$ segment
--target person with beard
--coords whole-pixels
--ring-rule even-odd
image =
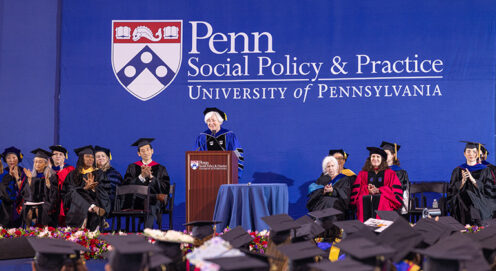
[[[122,184],[123,180],[122,176],[116,169],[111,166],[110,161],[112,160],[112,156],[110,150],[110,149],[99,146],[95,146],[95,155],[96,165],[98,169],[102,170],[104,174],[103,183],[104,183],[108,193],[111,206],[111,210],[113,210],[114,203],[116,191],[116,187]]]
[[[152,160],[154,150],[150,144],[155,138],[140,138],[131,145],[139,148],[137,153],[142,159],[129,165],[126,171],[123,184],[128,185],[142,185],[150,187],[150,201],[149,205],[150,215],[144,223],[146,228],[153,228],[154,220],[162,219],[159,216],[160,209],[164,207],[166,198],[169,192],[170,184],[170,179],[165,166],[162,165]],[[123,207],[125,209],[143,209],[145,199],[139,196],[131,196],[134,197],[134,207],[132,203],[133,202],[132,198],[127,197]]]
[[[362,169],[359,173],[354,184],[352,185],[351,204],[356,206],[357,214],[357,218],[363,222],[370,218],[376,218],[375,210],[388,211],[398,210],[402,205],[402,198],[403,192],[401,184],[395,172],[388,167],[387,162],[387,155],[385,151],[376,147],[367,147],[370,153]]]
[[[494,184],[494,180],[492,172],[490,168],[484,165],[479,163],[479,159],[481,147],[481,143],[462,141],[466,144],[464,154],[466,162],[454,169],[451,175],[450,185],[448,186],[447,199],[449,213],[462,224],[480,225],[482,221],[491,218],[495,209],[495,204],[483,193],[491,190]]]
[[[57,227],[57,207],[58,179],[56,174],[51,168],[49,160],[51,153],[45,150],[39,148],[31,152],[35,154],[32,172],[27,172],[28,185],[24,187],[24,195],[25,203],[24,218],[26,226],[32,226],[32,222],[36,219],[35,225]]]
[[[65,193],[64,203],[64,207],[68,210],[66,214],[66,222],[68,226],[88,228],[93,231],[103,222],[104,216],[110,212],[110,203],[106,187],[103,180],[104,176],[103,172],[95,167],[95,163],[93,146],[89,145],[74,150],[78,157],[77,165],[75,170],[70,172],[63,185],[64,195]]]
[[[6,191],[3,194],[3,204],[2,209],[4,209],[3,225],[8,224],[8,227],[21,227],[22,219],[21,215],[24,201],[24,188],[27,184],[27,179],[26,174],[30,171],[18,165],[22,162],[23,156],[21,150],[13,146],[12,147],[6,148],[2,154],[2,156],[7,165],[4,169],[5,174],[2,180],[2,191]]]
[[[53,145],[48,148],[52,151],[51,154],[52,168],[58,176],[58,184],[57,207],[59,215],[58,216],[58,226],[65,226],[65,212],[68,210],[64,210],[63,205],[63,200],[66,194],[62,194],[62,188],[66,178],[69,173],[74,170],[74,167],[65,163],[65,160],[68,159],[68,153],[67,149],[60,145]]]
[[[351,184],[354,183],[355,177],[351,177],[340,173],[338,161],[332,156],[326,156],[322,163],[322,168],[323,172],[317,180],[308,187],[308,198],[306,206],[309,212],[330,208],[334,208],[340,210],[344,214],[348,208],[350,197]]]
[[[395,143],[391,143],[383,141],[382,140],[381,147],[387,154],[387,163],[390,169],[392,169],[396,174],[402,186],[403,194],[403,206],[400,212],[404,215],[408,213],[407,206],[408,208],[409,194],[409,189],[410,183],[407,171],[400,167],[400,162],[398,158],[397,153],[401,146]]]

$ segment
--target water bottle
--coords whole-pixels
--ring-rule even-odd
[[[433,209],[437,209],[438,208],[438,204],[437,199],[434,199],[433,202],[432,207]]]

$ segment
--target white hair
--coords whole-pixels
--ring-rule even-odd
[[[205,113],[204,122],[207,123],[207,120],[213,115],[215,115],[219,123],[222,124],[224,120],[223,119],[218,112],[212,111],[211,111],[206,114]]]
[[[339,165],[337,159],[332,156],[327,156],[323,159],[322,164],[322,170],[324,174],[327,174],[326,169],[327,164],[330,163],[335,164],[336,167],[339,168]]]

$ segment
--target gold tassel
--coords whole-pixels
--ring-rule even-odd
[[[398,144],[394,143],[394,154],[396,161],[397,159],[397,145]]]
[[[68,153],[65,153],[65,158],[68,159]]]
[[[112,160],[112,156],[110,151],[109,154],[109,160]]]
[[[344,159],[347,160],[347,153],[344,151],[343,150],[344,154]]]

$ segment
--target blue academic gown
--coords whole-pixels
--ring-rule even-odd
[[[231,131],[222,127],[214,136],[211,131],[207,130],[203,132],[197,137],[196,141],[196,145],[195,149],[202,151],[212,150],[213,151],[217,150],[222,151],[222,150],[229,151],[236,151],[238,158],[238,177],[240,177],[244,168],[244,152],[235,134]]]

